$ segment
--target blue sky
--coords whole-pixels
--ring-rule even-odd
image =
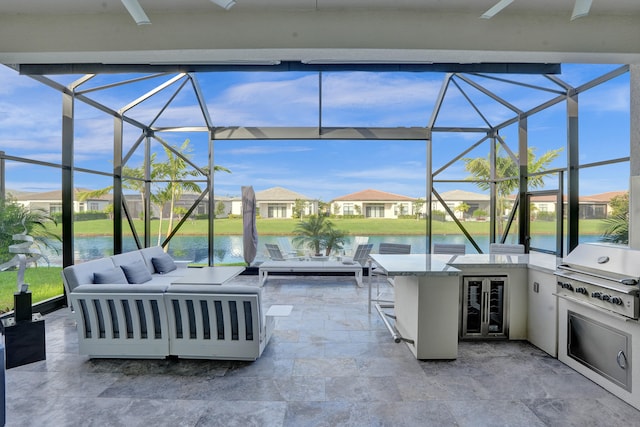
[[[291,141],[215,141],[215,163],[229,168],[233,174],[215,174],[215,192],[220,195],[238,196],[242,185],[253,185],[257,191],[281,186],[324,201],[346,194],[370,188],[416,197],[425,197],[426,144],[421,141]],[[390,127],[425,126],[429,121],[443,78],[441,73],[380,73],[347,72],[322,74],[322,126],[373,126]],[[221,126],[318,126],[318,96],[319,76],[315,73],[211,73],[197,75],[214,123]],[[61,94],[5,67],[0,68],[0,149],[11,155],[55,163],[60,162],[61,116]],[[626,74],[580,95],[580,159],[584,164],[629,155],[629,95],[628,78]],[[113,118],[79,102],[76,107],[76,166],[109,172],[111,167],[113,136]],[[566,144],[565,105],[561,104],[528,119],[529,143],[539,154]],[[7,162],[7,188],[28,191],[44,191],[60,188],[60,173],[58,169]],[[581,171],[581,195],[628,189],[628,163]],[[437,122],[437,126],[481,126],[484,121],[455,87],[450,87]],[[552,93],[476,76],[477,81],[518,108],[526,110],[556,95]],[[179,93],[157,122],[161,126],[203,124],[191,90],[186,89]],[[481,133],[434,133],[433,165],[437,169],[481,137]],[[120,109],[169,77],[165,76],[133,85],[88,94],[115,109]],[[458,80],[491,124],[497,124],[514,115],[509,110]],[[178,146],[187,138],[191,139],[192,157],[198,165],[206,164],[207,135],[203,133],[168,133],[160,136]],[[618,66],[564,65],[560,78],[576,86]],[[129,114],[140,121],[149,122],[174,91],[160,94],[130,110]],[[101,188],[111,184],[107,178],[79,172],[74,180],[77,187]],[[499,77],[548,88],[558,88],[542,76],[503,76]],[[440,175],[441,179],[464,179],[468,174],[459,160]],[[440,183],[435,185],[439,192],[455,189],[480,192],[474,184]],[[511,125],[500,134],[515,152],[517,147],[517,128]],[[125,131],[126,144],[130,147],[140,132],[129,126]],[[89,86],[94,87],[113,82],[114,76],[97,77]],[[487,156],[488,146],[484,144],[466,157]],[[79,76],[56,76],[55,80],[67,84]],[[563,167],[566,162],[565,152],[550,167]],[[142,153],[135,153],[131,161],[132,166],[140,165]]]

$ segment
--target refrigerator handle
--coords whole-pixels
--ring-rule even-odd
[[[489,295],[487,291],[483,291],[482,294],[482,302],[481,306],[482,310],[482,322],[483,324],[487,324],[488,320],[488,311]]]

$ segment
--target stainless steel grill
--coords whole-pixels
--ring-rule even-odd
[[[565,257],[555,272],[557,279],[557,294],[562,297],[568,298],[579,302],[596,306],[632,319],[638,319],[640,306],[639,302],[640,280],[640,251],[604,244],[581,244]]]

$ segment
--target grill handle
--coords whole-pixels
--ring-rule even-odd
[[[583,270],[572,268],[565,264],[561,264],[557,266],[558,269],[576,273],[582,274],[601,279],[606,280],[613,280],[624,285],[629,285],[629,286],[638,284],[638,280],[633,278],[616,279],[612,279],[611,277]]]

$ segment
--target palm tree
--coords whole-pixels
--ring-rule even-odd
[[[122,184],[123,188],[140,193],[141,207],[145,207],[145,199],[144,166],[141,165],[136,167],[123,166],[122,171],[123,179]],[[81,202],[91,198],[101,197],[112,192],[114,187],[111,185],[101,189],[79,192],[78,197]],[[151,178],[152,180],[156,178],[157,172],[155,165],[155,160],[156,156],[154,152],[151,156]]]
[[[469,211],[470,207],[466,202],[462,202],[456,206],[454,210],[458,212],[462,213],[462,219],[464,219],[466,213]]]
[[[50,225],[57,225],[56,220],[45,211],[40,209],[36,209],[30,210],[15,201],[0,199],[0,263],[8,261],[15,255],[10,253],[7,247],[15,243],[13,239],[13,234],[21,234],[25,232],[34,239],[34,244],[40,247],[44,247],[58,251],[53,244],[54,241],[61,241],[61,237],[50,229]]]
[[[346,233],[344,231],[334,228],[331,226],[327,229],[324,241],[325,251],[325,255],[329,256],[334,249],[339,251],[343,249],[343,245],[345,242]]]
[[[629,244],[629,217],[628,212],[614,215],[603,220],[606,226],[606,228],[601,237],[601,241],[620,244]]]
[[[162,242],[162,238],[163,234],[162,225],[164,217],[164,207],[171,199],[171,194],[168,186],[158,189],[150,196],[152,202],[157,208],[159,213],[158,236],[157,241],[157,245],[160,246]]]
[[[600,240],[611,243],[628,244],[629,242],[629,193],[627,192],[623,194],[613,197],[609,203],[611,207],[611,215],[607,217],[604,221],[606,227]]]
[[[310,215],[306,221],[300,221],[296,226],[294,230],[295,236],[291,241],[297,246],[305,246],[313,250],[315,255],[321,255],[320,249],[326,241],[326,236],[332,227],[332,223],[323,215]]]
[[[502,150],[500,145],[498,145],[496,151],[495,174],[496,178],[502,178],[517,177],[514,178],[496,182],[496,206],[498,214],[496,220],[500,234],[503,230],[503,222],[502,215],[505,209],[505,203],[507,199],[519,186],[518,176],[520,175],[518,163],[513,160],[509,155],[502,155]],[[486,158],[463,158],[467,171],[472,175],[466,179],[471,180],[479,180],[475,184],[481,189],[486,191],[490,189],[491,183],[491,160],[489,156]],[[559,156],[562,148],[548,151],[538,158],[536,158],[534,147],[528,147],[528,173],[533,174],[546,170],[551,162]],[[542,174],[529,177],[528,183],[531,188],[539,188],[544,186],[544,180],[547,175]]]
[[[167,160],[156,165],[157,175],[158,179],[167,179],[168,181],[166,188],[157,194],[157,198],[169,202],[169,222],[167,231],[167,235],[171,234],[174,229],[174,219],[176,204],[181,198],[184,192],[200,193],[202,189],[197,183],[188,179],[190,177],[202,176],[198,170],[188,170],[187,165],[187,161],[191,156],[190,140],[186,139],[180,147],[172,146],[173,150],[163,145]],[[214,166],[214,173],[220,170],[231,174],[230,170],[221,166]],[[208,168],[203,168],[205,174],[208,174]],[[164,249],[168,251],[168,244]]]

